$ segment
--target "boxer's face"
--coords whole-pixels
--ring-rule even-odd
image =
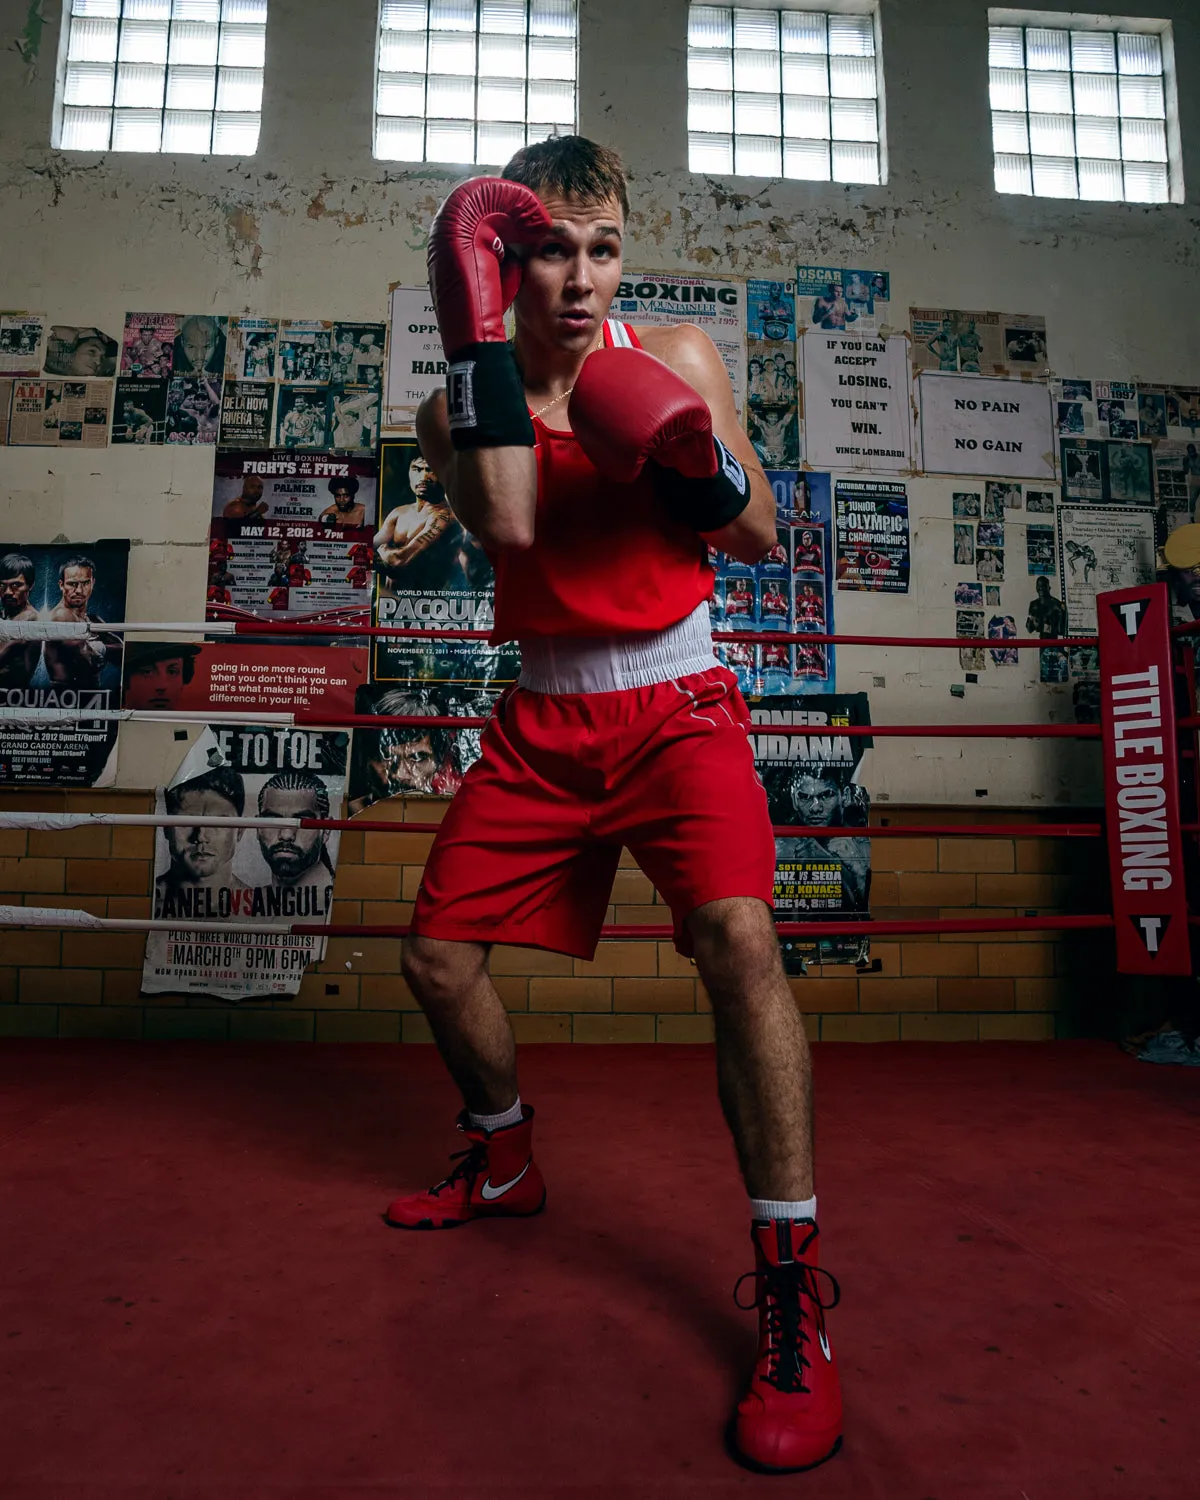
[[[322,830],[298,828],[263,828],[256,832],[263,856],[275,876],[285,880],[294,879],[318,862],[325,842],[325,836]],[[271,788],[263,792],[260,810],[265,817],[286,817],[317,818],[320,814],[315,794],[311,789],[299,788],[295,789]]]
[[[233,828],[196,826],[172,826],[164,830],[173,863],[182,873],[184,878],[193,882],[212,878],[231,864],[239,835]],[[211,816],[232,817],[237,815],[237,808],[212,788],[200,791],[185,791],[179,799],[179,814],[189,816]]]
[[[16,618],[29,606],[29,585],[23,575],[16,575],[10,578],[0,578],[0,605],[8,618]]]
[[[552,230],[529,250],[525,259],[522,283],[513,308],[518,328],[535,342],[583,353],[595,344],[620,281],[624,221],[620,205],[612,197],[599,204],[582,204],[574,199],[548,194],[539,196],[552,220]]]
[[[124,706],[133,709],[166,710],[176,705],[184,687],[184,663],[181,657],[140,664],[131,668],[125,691]]]
[[[75,610],[86,609],[94,587],[94,577],[90,569],[77,566],[65,569],[60,582],[63,603],[69,608]]]

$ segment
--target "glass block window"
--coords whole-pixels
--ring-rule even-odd
[[[555,134],[574,132],[576,124],[577,33],[576,0],[381,0],[376,79],[374,153],[377,159],[502,166],[520,147]]]
[[[688,134],[690,171],[859,183],[881,182],[879,91],[874,16],[867,14],[842,14],[817,11],[745,9],[694,4],[690,7],[688,45]]]
[[[1167,202],[1171,196],[1163,35],[1152,33],[1012,25],[991,25],[989,52],[995,188],[999,192],[1060,198],[1134,202]]]
[[[58,85],[55,147],[66,150],[252,155],[257,149],[261,116],[267,0],[66,0],[65,57]]]

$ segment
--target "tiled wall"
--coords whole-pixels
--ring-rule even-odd
[[[294,1001],[230,1004],[139,994],[144,934],[0,929],[0,1035],[396,1041],[428,1041],[428,1028],[399,973],[399,940],[331,938],[326,963],[306,976]],[[1112,966],[1106,936],[1030,934],[875,942],[872,973],[832,965],[791,981],[811,1037],[829,1040],[1047,1039],[1076,1026],[1072,1017],[1096,976]],[[491,969],[520,1041],[705,1041],[712,1037],[709,1003],[692,964],[665,942],[605,942],[591,964],[528,949],[495,949]],[[1103,910],[1107,906],[1103,846],[1092,840],[891,837],[873,840],[872,915],[879,919]],[[152,830],[97,826],[59,833],[0,831],[0,902],[80,908],[98,915],[144,917],[150,914]],[[444,805],[417,800],[372,808],[371,817],[395,817],[397,833],[343,833],[335,890],[337,922],[402,923],[408,919],[431,835],[404,831],[403,821],[434,821]],[[0,808],[56,810],[150,812],[153,800],[145,793],[0,793]],[[660,924],[670,920],[648,880],[626,857],[613,889],[610,922]],[[1005,821],[1034,824],[1034,815],[885,809],[876,809],[892,823]]]

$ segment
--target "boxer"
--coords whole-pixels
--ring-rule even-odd
[[[761,1319],[757,1364],[730,1431],[742,1461],[778,1473],[826,1460],[841,1444],[841,1396],[824,1318],[839,1291],[820,1268],[812,1163],[810,1062],[804,1031],[783,971],[771,913],[775,844],[734,674],[714,661],[708,619],[709,545],[753,565],[776,543],[774,495],[739,424],[728,377],[712,341],[692,325],[639,329],[607,318],[619,282],[627,197],[620,159],[583,138],[566,135],[522,149],[499,177],[460,184],[435,217],[428,251],[431,289],[448,364],[447,388],[425,400],[416,419],[419,444],[460,522],[480,539],[495,567],[495,646],[516,638],[523,654],[520,681],[501,698],[427,860],[402,964],[466,1106],[458,1121],[470,1148],[443,1182],[389,1205],[386,1222],[402,1229],[453,1228],[484,1217],[533,1215],[543,1208],[546,1187],[532,1153],[533,1110],[519,1099],[514,1037],[486,966],[493,943],[530,945],[592,958],[624,844],[671,907],[677,949],[693,956],[713,1005],[720,1096],[751,1202],[755,1270],[747,1274]],[[512,303],[517,336],[509,346],[502,319]]]

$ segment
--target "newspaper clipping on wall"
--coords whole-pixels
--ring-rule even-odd
[[[296,995],[306,969],[324,955],[323,937],[238,931],[237,921],[327,924],[331,913],[339,833],[295,827],[240,830],[200,821],[205,818],[266,817],[320,819],[341,817],[348,735],[278,726],[205,728],[168,787],[159,789],[156,808],[159,815],[195,817],[196,823],[158,828],[155,841],[154,919],[213,922],[212,930],[167,930],[148,933],[142,979],[142,994],[176,993],[207,996],[231,1001]]]
[[[364,624],[370,621],[372,555],[377,483],[373,460],[344,454],[220,450],[216,456],[210,533],[206,619],[214,620],[249,619]]]
[[[1150,506],[1154,503],[1154,469],[1151,444],[1147,443],[1073,437],[1060,439],[1061,492],[1066,500],[1110,501]]]
[[[916,380],[921,432],[922,467],[925,472],[978,475],[998,473],[1051,482],[1055,479],[1055,457],[1050,404],[1045,385],[1029,381],[929,374]]]
[[[43,369],[43,353],[46,340],[48,319],[43,312],[0,311],[0,375],[17,376],[35,376]]]
[[[805,401],[808,462],[815,467],[894,473],[911,471],[913,439],[907,340],[902,336],[865,338],[810,329],[801,339]]]
[[[775,913],[776,921],[834,920],[865,921],[869,918],[870,871],[870,839],[846,834],[845,829],[866,827],[869,822],[869,794],[862,782],[863,758],[872,741],[866,736],[780,733],[786,726],[832,727],[870,725],[870,712],[866,693],[810,696],[801,708],[787,698],[766,697],[749,702],[755,762],[767,794],[769,812],[773,825],[819,828],[829,833],[776,837]],[[786,971],[802,974],[810,962],[865,962],[869,944],[866,938],[781,939]]]
[[[79,718],[48,723],[10,718],[0,724],[0,782],[47,786],[99,786],[112,784],[116,769],[117,721],[87,718],[88,710],[106,712],[121,707],[122,636],[103,632],[103,623],[124,621],[129,550],[128,540],[106,540],[83,544],[13,544],[0,540],[0,623],[17,626],[38,621],[59,623],[86,622],[95,632],[77,639],[36,640],[7,637],[0,630],[0,705],[11,712],[24,709],[77,711]]]
[[[897,593],[908,593],[910,568],[910,536],[908,498],[905,484],[895,481],[838,480],[834,481],[834,508],[837,537],[836,576],[838,590]]]
[[[93,380],[21,379],[14,381],[8,442],[14,446],[40,446],[87,449],[105,448],[108,444],[109,402],[112,389],[111,381]]]
[[[490,630],[493,625],[493,569],[480,543],[453,515],[441,485],[422,456],[415,439],[399,439],[381,444],[379,469],[381,521],[373,542],[376,577],[375,624],[433,631]],[[516,678],[516,647],[492,648],[483,641],[376,639],[373,680],[418,686],[436,682],[472,689],[497,688]]]
[[[757,564],[746,564],[727,554],[709,550],[715,578],[709,614],[714,632],[833,634],[834,630],[833,560],[830,476],[824,473],[767,471],[776,500],[776,544]],[[823,643],[752,642],[719,641],[716,656],[735,673],[744,695],[809,694],[827,691],[835,675],[834,648]]]
[[[1066,610],[1068,632],[1073,635],[1088,635],[1096,633],[1096,596],[1100,593],[1155,581],[1154,512],[1144,508],[1110,506],[1060,504],[1057,515],[1059,583]]]
[[[1049,376],[1045,318],[1040,316],[981,311],[910,308],[913,365],[915,372],[932,371],[956,374],[974,374],[1044,380]]]
[[[93,326],[55,324],[50,327],[46,345],[43,370],[45,374],[87,380],[112,378],[115,374],[120,345],[117,339]]]
[[[811,328],[835,332],[851,331],[859,335],[882,333],[887,329],[890,306],[890,277],[888,272],[824,266],[798,266],[796,272],[797,322],[802,329]]]
[[[422,401],[445,383],[446,363],[429,286],[405,286],[397,283],[389,286],[389,323],[382,429],[385,433],[412,433],[415,429],[416,412]]]
[[[660,272],[631,271],[626,268],[611,307],[611,316],[628,323],[662,326],[691,322],[709,334],[721,355],[730,379],[739,419],[745,421],[746,389],[746,284],[739,280],[722,280]]]
[[[235,316],[228,319],[225,374],[227,379],[261,382],[275,380],[279,324],[278,319]]]

